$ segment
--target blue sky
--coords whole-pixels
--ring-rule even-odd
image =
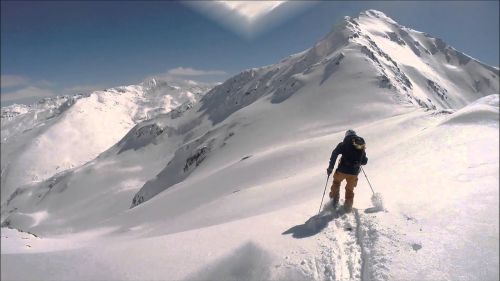
[[[180,2],[113,1],[99,2],[54,1],[28,2],[1,1],[1,47],[2,105],[17,102],[33,102],[40,97],[137,83],[149,76],[168,73],[183,78],[204,81],[221,81],[245,69],[275,63],[282,58],[310,47],[327,33],[346,15],[354,16],[367,9],[378,9],[401,24],[440,38],[457,49],[488,64],[498,66],[499,56],[499,1],[414,1],[353,1],[349,2],[339,1],[318,2],[299,10],[267,29],[250,38],[232,30],[199,10]]]

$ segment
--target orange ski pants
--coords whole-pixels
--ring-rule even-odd
[[[354,195],[354,188],[357,186],[358,178],[356,175],[346,174],[341,172],[335,171],[333,178],[333,183],[331,187],[330,198],[334,198],[334,200],[338,200],[340,191],[340,186],[342,181],[346,179],[345,194],[345,204],[352,207]]]

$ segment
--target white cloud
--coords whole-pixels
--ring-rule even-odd
[[[220,83],[221,80],[225,80],[230,74],[224,71],[220,70],[204,70],[196,69],[188,67],[177,67],[167,71],[163,73],[152,74],[144,78],[143,81],[148,81],[152,79],[157,79],[170,82],[174,84],[181,85],[186,85],[186,83],[190,85],[214,85]]]
[[[78,86],[74,86],[67,88],[63,89],[61,93],[71,95],[75,94],[79,94],[84,93],[84,94],[89,93],[100,90],[106,89],[107,87],[103,85],[76,85]]]
[[[52,97],[56,95],[53,91],[33,86],[29,86],[24,88],[11,92],[1,94],[1,103],[7,103],[24,100],[37,100],[48,97]]]
[[[187,67],[188,68],[180,67],[176,67],[178,68],[171,69],[166,73],[167,75],[174,76],[209,76],[226,75],[227,73],[223,71],[219,70],[200,70]]]
[[[28,84],[30,80],[25,77],[17,75],[3,75],[2,73],[1,78],[1,88],[8,88],[20,86],[24,86]]]
[[[16,75],[5,75],[1,74],[1,96],[0,96],[2,107],[12,103],[16,103],[29,104],[34,103],[44,98],[62,95],[86,94],[98,90],[109,88],[100,84],[88,85],[77,85],[61,89],[57,87],[57,84],[51,81],[45,80],[34,80],[24,76]]]
[[[2,106],[12,103],[32,103],[44,98],[55,96],[57,92],[53,90],[54,84],[45,80],[35,81],[27,77],[19,75],[7,75],[1,74],[1,92],[0,99]]]

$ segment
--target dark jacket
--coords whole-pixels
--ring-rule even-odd
[[[366,154],[364,149],[360,150],[354,147],[352,143],[353,139],[359,137],[355,135],[351,135],[344,138],[343,142],[339,143],[332,153],[331,156],[328,169],[332,171],[335,165],[336,160],[339,154],[343,155],[338,166],[337,171],[348,174],[355,175],[359,174],[361,165],[366,165],[368,161]]]

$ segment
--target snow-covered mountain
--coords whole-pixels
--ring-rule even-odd
[[[347,17],[313,47],[268,66],[244,71],[212,89],[196,103],[183,105],[166,114],[158,115],[138,123],[122,138],[95,159],[40,182],[20,186],[2,206],[2,225],[31,232],[39,237],[10,230],[2,231],[2,243],[9,241],[9,247],[2,251],[3,278],[22,279],[42,276],[48,279],[102,279],[273,280],[310,279],[315,280],[498,279],[498,187],[499,71],[455,50],[441,40],[400,25],[380,12],[369,10],[354,18]],[[315,228],[306,222],[317,213],[326,178],[325,172],[331,151],[348,128],[353,128],[368,141],[368,164],[365,169],[376,191],[383,194],[385,211],[374,210],[370,202],[371,190],[360,174],[353,214],[337,216],[323,210]],[[23,237],[31,243],[29,249],[19,242]],[[47,263],[58,267],[48,273]],[[29,264],[30,270],[19,270]]]
[[[2,203],[18,187],[28,183],[41,181],[67,169],[79,166],[91,160],[114,144],[121,138],[137,123],[171,111],[182,104],[195,102],[214,85],[179,80],[171,82],[156,78],[150,78],[138,85],[125,86],[96,91],[86,95],[62,96],[44,99],[33,105],[14,105],[2,107],[1,116],[2,154],[1,158],[2,182]]]
[[[238,118],[263,120],[255,130],[274,131],[273,135],[267,141],[283,141],[281,136],[289,138],[302,137],[293,129],[319,122],[332,123],[329,116],[336,117],[334,123],[352,124],[366,118],[382,117],[394,111],[385,108],[381,110],[371,103],[390,105],[414,105],[429,109],[457,109],[484,96],[499,93],[498,69],[487,66],[449,47],[440,40],[401,26],[378,11],[366,11],[357,19],[348,18],[311,49],[285,59],[276,65],[246,71],[230,79],[207,94],[200,104],[196,114],[185,118],[188,125],[203,119],[210,121],[207,125],[201,124],[191,131],[198,132],[197,137],[192,137],[179,148],[170,165],[154,180],[148,183],[134,198],[133,205],[143,202],[165,189],[187,178],[191,171],[203,161],[211,151],[217,150],[223,146],[230,133],[227,127],[233,128],[243,123]],[[270,108],[275,112],[259,112],[259,118],[254,118],[250,108],[257,108],[260,103],[279,105]],[[287,107],[294,107],[297,111],[291,116],[282,113],[295,110]],[[339,104],[349,104],[345,109],[337,108]],[[291,97],[297,101],[285,103]]]

